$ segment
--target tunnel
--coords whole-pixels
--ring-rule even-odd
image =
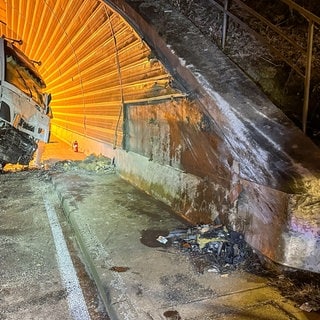
[[[46,83],[46,90],[52,94],[52,112],[51,133],[71,145],[76,140],[81,151],[87,154],[101,154],[114,159],[120,175],[148,193],[171,206],[177,213],[193,224],[206,223],[225,224],[243,233],[251,246],[273,261],[290,267],[319,272],[320,235],[319,200],[320,153],[317,146],[276,107],[245,74],[226,58],[220,49],[207,39],[184,17],[163,1],[38,0],[34,1],[0,0],[0,20],[1,34],[13,41],[23,40],[19,48],[38,64],[38,68]]]

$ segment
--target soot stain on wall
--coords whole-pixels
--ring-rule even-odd
[[[197,223],[207,223],[218,217],[223,218],[234,204],[229,201],[228,195],[231,188],[231,167],[233,160],[223,140],[217,133],[212,119],[201,111],[197,104],[187,99],[177,99],[155,104],[127,106],[125,113],[125,129],[124,146],[126,150],[139,154],[161,165],[172,167],[199,178],[199,183],[193,191],[191,197],[188,191],[182,187],[180,198],[175,200],[173,206],[175,210],[185,216],[190,220]],[[165,189],[156,191],[165,193]]]

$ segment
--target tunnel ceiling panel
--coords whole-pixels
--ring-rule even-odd
[[[170,76],[162,65],[154,56],[147,44],[140,38],[132,27],[121,16],[102,1],[92,0],[38,0],[34,1],[16,0],[0,0],[0,21],[1,33],[10,39],[20,39],[24,42],[20,47],[30,58],[42,62],[38,68],[47,83],[47,91],[52,93],[53,125],[75,133],[111,144],[115,135],[122,136],[122,109],[124,104],[166,97],[176,92],[170,86]]]

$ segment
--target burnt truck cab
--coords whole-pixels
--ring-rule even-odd
[[[50,105],[51,95],[44,92],[46,87],[45,83],[35,67],[34,63],[19,49],[9,41],[2,37],[0,40],[0,165],[3,166],[8,163],[18,164],[29,164],[37,148],[37,143],[40,141],[48,142],[50,135],[50,122],[51,114]]]

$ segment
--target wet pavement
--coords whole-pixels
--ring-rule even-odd
[[[66,172],[53,174],[52,180],[63,204],[71,224],[75,230],[91,267],[91,271],[100,287],[111,319],[202,319],[266,319],[270,320],[293,319],[318,319],[320,315],[303,312],[281,296],[279,292],[270,286],[267,279],[242,271],[235,271],[223,274],[210,272],[206,270],[198,271],[189,255],[181,252],[170,245],[165,245],[156,240],[159,235],[168,235],[170,230],[187,226],[169,208],[121,179],[116,173],[100,174],[84,172]],[[75,194],[80,195],[77,199],[73,198]]]
[[[97,163],[92,167],[92,161],[85,165],[71,165],[67,160],[58,166],[53,164],[58,160],[70,159],[81,160],[85,155],[73,153],[72,148],[56,140],[56,143],[47,145],[43,154],[43,164],[49,171],[42,170],[37,179],[49,181],[54,187],[65,215],[81,253],[81,258],[95,283],[100,294],[100,298],[112,320],[161,320],[181,319],[186,320],[236,319],[283,320],[287,319],[310,320],[319,319],[319,313],[305,312],[300,309],[271,286],[268,279],[242,270],[226,272],[211,272],[209,267],[199,268],[191,255],[176,248],[171,243],[163,244],[156,240],[160,236],[167,236],[171,230],[189,227],[186,223],[174,214],[169,207],[158,201],[121,179],[116,170],[101,170]],[[32,259],[39,276],[30,275],[31,283],[27,285],[33,288],[35,281],[39,287],[47,287],[52,285],[48,279],[55,283],[56,274],[50,275],[45,279],[46,274],[40,270],[42,264],[52,260],[51,241],[45,240],[50,231],[34,222],[41,230],[29,234],[29,240],[34,238],[45,255],[40,255],[39,265]],[[51,309],[43,305],[43,311],[48,313],[45,317],[34,317],[23,314],[23,319],[50,319]],[[8,260],[3,259],[1,267],[4,276],[9,278],[12,271],[7,268]],[[19,224],[20,214],[14,228],[21,231],[29,222],[28,216]],[[27,247],[21,248],[20,259],[28,261],[29,243]],[[19,300],[24,291],[22,287],[20,292],[12,292],[9,298]],[[31,303],[33,292],[27,290],[26,295],[25,304]],[[1,289],[0,303],[7,303],[6,293]],[[20,263],[11,264],[15,273],[20,274]],[[62,312],[60,318],[51,315],[51,319],[62,319],[64,316]],[[52,288],[53,292],[62,292],[57,288]],[[23,283],[20,275],[16,282]],[[5,230],[12,230],[13,226],[8,226]],[[7,319],[21,319],[12,317]]]
[[[0,285],[0,319],[20,319],[50,319],[55,320],[78,319],[107,320],[95,285],[86,272],[85,267],[79,258],[79,252],[73,244],[73,234],[62,213],[60,203],[49,182],[45,170],[37,170],[32,163],[32,167],[7,165],[4,173],[0,175]],[[50,162],[64,159],[70,155],[68,148],[57,154],[57,159],[53,161],[50,155]],[[84,158],[82,154],[75,155],[70,154],[74,157]],[[49,151],[52,144],[48,144]],[[58,146],[62,146],[61,141]]]
[[[107,309],[111,319],[190,319],[198,320],[213,319],[276,319],[318,319],[320,314],[304,312],[280,294],[275,288],[271,287],[268,279],[241,270],[224,273],[210,272],[210,268],[199,269],[189,254],[182,252],[170,244],[163,244],[156,240],[160,236],[167,236],[171,230],[188,227],[185,221],[181,220],[169,207],[151,197],[120,178],[116,170],[97,172],[92,168],[82,167],[74,167],[70,170],[50,171],[51,180],[58,194],[68,220],[75,233],[87,266],[99,289],[101,297]]]
[[[96,309],[99,305],[99,300],[94,284],[85,276],[81,276],[82,280],[77,277],[77,272],[79,276],[84,267],[81,263],[77,263],[76,269],[72,261],[77,261],[77,253],[73,251],[71,246],[68,250],[57,216],[63,217],[58,201],[49,185],[42,181],[42,175],[40,171],[21,171],[0,175],[1,190],[0,230],[0,319],[90,319],[88,309]],[[100,319],[100,316],[93,315],[92,319]]]

